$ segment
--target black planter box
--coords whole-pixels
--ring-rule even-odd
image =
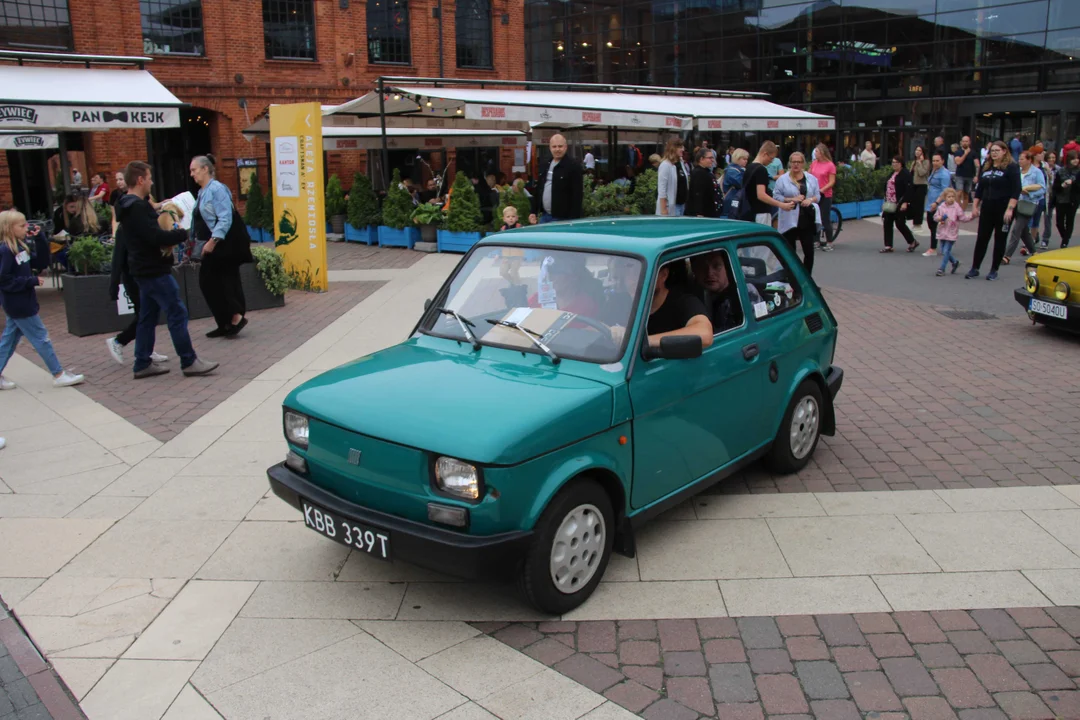
[[[80,337],[97,334],[116,333],[127,327],[137,317],[133,314],[121,315],[117,312],[117,303],[109,298],[110,277],[106,275],[77,276],[65,273],[62,277],[63,283],[63,294],[67,321],[68,333]],[[158,319],[158,325],[165,323],[164,312]],[[177,278],[181,286],[181,298],[185,289],[181,278]]]
[[[285,306],[285,295],[275,296],[267,290],[256,268],[255,262],[240,266],[241,283],[244,292],[247,310],[252,311]],[[200,319],[213,316],[201,292],[199,284],[199,269],[197,265],[184,265],[179,268],[182,279],[181,285],[184,291],[190,319]]]

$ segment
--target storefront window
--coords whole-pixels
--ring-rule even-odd
[[[455,15],[457,62],[458,67],[492,68],[492,57],[491,0],[457,0]]]
[[[368,58],[370,63],[386,63],[407,64],[411,63],[410,30],[407,0],[368,0],[367,11]]]

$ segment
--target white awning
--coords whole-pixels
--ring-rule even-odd
[[[54,134],[23,133],[25,134],[0,134],[0,149],[5,150],[23,150],[54,149],[58,147],[58,136]]]
[[[90,131],[116,129],[142,129],[180,127],[179,108],[184,104],[146,70],[0,65],[0,130],[19,129],[70,131]]]
[[[387,149],[432,150],[447,148],[478,147],[526,147],[526,133],[514,131],[406,127],[402,128],[387,128]],[[381,129],[376,127],[323,126],[323,149],[327,151],[366,150],[381,149]],[[268,125],[260,121],[247,128],[244,133],[244,137],[269,139]]]
[[[836,121],[831,117],[772,103],[762,93],[736,93],[658,89],[665,92],[610,92],[485,89],[450,87],[390,86],[382,99],[386,115],[502,122],[527,122],[549,127],[601,126],[634,129],[665,129],[680,132],[696,126],[702,130],[832,130]],[[374,92],[336,107],[330,114],[379,115],[379,94]]]

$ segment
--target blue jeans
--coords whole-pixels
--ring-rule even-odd
[[[940,253],[942,259],[939,271],[943,272],[950,262],[959,262],[952,256],[952,251],[955,241],[944,240],[940,240]]]
[[[539,217],[538,224],[543,224],[552,222],[555,220],[550,214],[546,212],[542,212]]]
[[[137,282],[139,287],[141,304],[138,325],[136,332],[134,373],[151,366],[151,355],[154,350],[157,320],[162,309],[165,310],[168,328],[175,350],[181,361],[181,367],[186,368],[196,361],[196,357],[187,328],[188,313],[179,295],[179,286],[171,273],[157,277],[138,277]]]
[[[17,318],[6,317],[6,324],[0,339],[0,374],[13,354],[20,339],[25,336],[45,363],[50,372],[55,376],[61,373],[63,369],[56,355],[46,329],[38,314],[27,318]]]

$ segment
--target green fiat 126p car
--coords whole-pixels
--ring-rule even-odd
[[[641,523],[761,458],[776,472],[796,472],[808,462],[821,435],[835,433],[833,402],[844,375],[833,363],[838,326],[820,291],[782,238],[767,226],[698,218],[625,217],[552,223],[490,235],[469,252],[432,300],[407,340],[311,379],[290,393],[284,404],[284,431],[289,448],[286,460],[267,471],[274,493],[298,509],[310,529],[377,559],[405,561],[465,578],[511,570],[531,604],[548,613],[561,614],[583,603],[599,584],[612,552],[635,555],[634,531]]]

